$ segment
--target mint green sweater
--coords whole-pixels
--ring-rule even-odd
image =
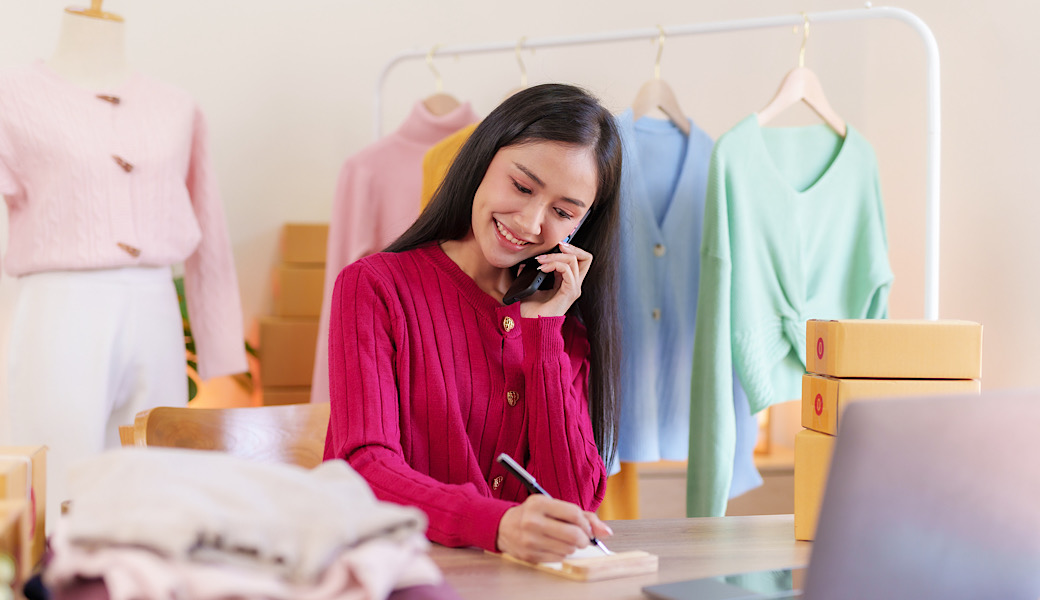
[[[754,113],[718,139],[712,155],[705,209],[692,374],[687,509],[688,517],[724,515],[731,480],[735,443],[735,425],[731,370],[735,367],[754,414],[774,403],[799,398],[805,363],[805,322],[812,318],[885,318],[892,275],[887,258],[887,245],[876,158],[870,144],[849,126],[844,140],[825,125],[793,128],[761,128]]]

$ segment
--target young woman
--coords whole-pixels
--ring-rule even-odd
[[[576,87],[552,84],[528,88],[507,99],[478,126],[459,154],[430,204],[410,229],[384,252],[354,262],[339,275],[334,291],[330,327],[331,417],[324,458],[348,460],[381,499],[422,508],[429,517],[429,539],[448,546],[476,546],[533,561],[557,560],[610,531],[593,513],[603,498],[606,472],[616,442],[618,350],[616,271],[621,146],[613,118],[594,98]],[[541,270],[555,274],[555,287],[508,306],[501,301],[516,275],[515,264],[536,256]],[[531,495],[494,460],[505,452],[524,465],[552,497]],[[559,243],[585,218],[570,245]]]

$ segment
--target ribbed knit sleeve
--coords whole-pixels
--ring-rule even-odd
[[[582,326],[561,317],[548,318],[526,319],[521,323],[524,347],[523,369],[528,407],[528,434],[531,456],[526,467],[552,497],[574,503],[590,511],[595,511],[604,498],[606,470],[595,443],[588,408],[589,346]],[[569,354],[564,351],[566,347],[572,348]]]
[[[342,271],[336,282],[331,303],[329,349],[331,414],[324,458],[345,458],[368,482],[379,499],[419,507],[429,518],[428,538],[447,546],[477,546],[494,552],[499,520],[514,503],[491,497],[480,472],[467,454],[468,440],[452,390],[443,389],[442,372],[408,372],[400,364],[424,357],[410,349],[426,345],[425,359],[435,360],[439,348],[433,340],[411,339],[396,291],[390,291],[384,274],[377,274],[363,262],[353,264]],[[450,466],[444,470],[460,473],[461,483],[444,483],[411,465],[431,465],[431,461]],[[428,301],[433,314],[441,312],[441,299],[433,295]],[[446,405],[432,401],[432,397],[448,398]],[[423,382],[413,389],[411,378]],[[473,480],[483,485],[479,490]]]
[[[248,371],[245,355],[241,304],[233,255],[215,175],[210,161],[206,123],[202,112],[196,107],[189,166],[186,183],[201,235],[200,243],[185,262],[185,289],[190,320],[198,358],[199,374],[202,379]]]
[[[688,517],[712,517],[724,515],[732,476],[732,466],[735,449],[735,414],[733,408],[733,371],[731,309],[732,274],[724,160],[717,151],[711,158],[705,206],[693,358],[691,386],[690,431],[686,505]]]

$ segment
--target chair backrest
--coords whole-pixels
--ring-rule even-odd
[[[240,457],[268,462],[288,463],[311,469],[322,462],[325,440],[329,418],[329,402],[244,408],[198,409],[183,407],[160,407],[139,413],[136,417],[131,437],[128,427],[121,428],[121,437],[124,445],[145,446],[195,449],[221,451]]]

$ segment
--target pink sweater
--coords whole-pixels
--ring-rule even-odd
[[[342,271],[334,288],[330,343],[331,416],[324,459],[346,458],[366,479],[380,499],[420,507],[429,516],[429,539],[448,546],[477,546],[494,551],[498,525],[505,511],[528,496],[526,489],[494,460],[503,451],[522,463],[551,495],[595,511],[603,497],[607,472],[595,446],[588,408],[589,347],[584,328],[573,317],[521,318],[519,303],[506,307],[482,291],[436,244],[398,254],[382,253],[357,261]]]
[[[329,308],[336,278],[342,269],[359,258],[380,251],[402,234],[419,215],[422,175],[422,160],[426,151],[443,138],[478,119],[467,102],[446,115],[434,116],[421,101],[415,104],[410,114],[398,129],[370,145],[348,159],[341,169],[334,198],[327,247],[324,290],[311,391],[311,402],[329,402],[328,342],[329,322]]]
[[[4,266],[8,274],[18,276],[42,271],[104,269],[137,266],[167,266],[184,261],[187,303],[199,361],[199,375],[204,378],[246,371],[241,308],[233,256],[215,177],[210,163],[205,120],[193,99],[182,90],[138,74],[116,89],[99,93],[71,84],[39,62],[0,72],[0,193],[6,198],[9,214],[9,236]]]

